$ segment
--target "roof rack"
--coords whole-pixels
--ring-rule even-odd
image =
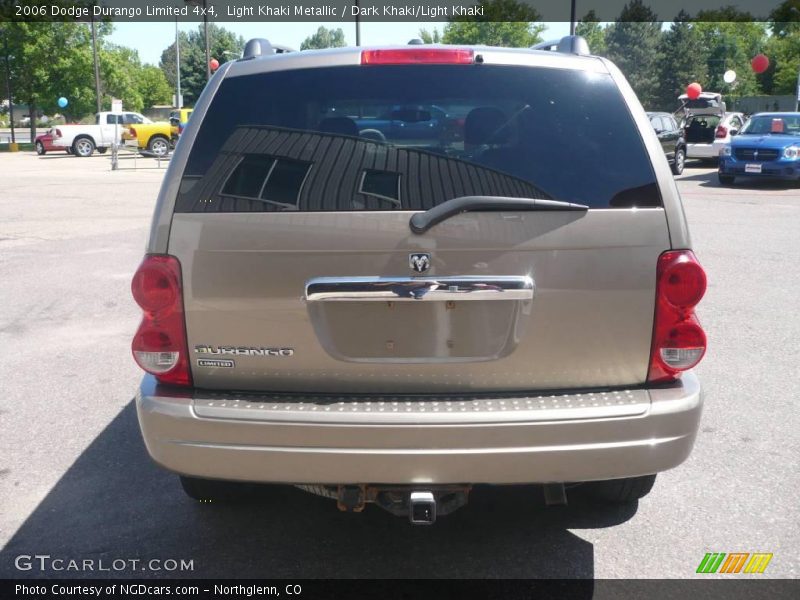
[[[591,53],[587,41],[581,36],[572,35],[563,37],[559,40],[553,40],[544,42],[534,45],[531,49],[537,50],[554,51],[565,54],[584,55],[590,55]]]
[[[246,44],[240,60],[249,60],[266,56],[270,56],[276,54],[281,54],[295,51],[294,49],[287,46],[272,44],[267,39],[261,38],[250,39]]]

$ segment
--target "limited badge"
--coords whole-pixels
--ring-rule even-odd
[[[197,364],[201,367],[233,368],[236,366],[233,360],[206,359],[198,359]]]

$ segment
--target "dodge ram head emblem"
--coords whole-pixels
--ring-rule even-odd
[[[409,255],[409,267],[417,273],[424,273],[428,271],[431,265],[430,253],[413,253]]]

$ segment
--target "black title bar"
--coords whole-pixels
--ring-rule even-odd
[[[232,22],[354,22],[357,17],[364,22],[406,21],[421,22],[457,20],[480,21],[527,21],[570,22],[572,6],[569,0],[521,0],[497,2],[493,0],[404,0],[137,0],[0,0],[0,22],[71,21],[105,20],[119,22],[195,21]],[[792,6],[781,0],[643,0],[643,9],[628,15],[630,21],[672,21],[682,11],[696,19],[710,21],[740,20],[748,15],[754,20],[769,21],[772,13],[782,5]],[[617,20],[628,0],[575,0],[575,12],[579,20],[591,12],[594,20],[604,22]],[[792,13],[789,20],[800,20],[800,16]]]

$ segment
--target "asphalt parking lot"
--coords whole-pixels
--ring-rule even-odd
[[[195,503],[184,496],[175,477],[151,464],[140,438],[132,399],[140,374],[130,356],[129,344],[140,314],[129,294],[129,280],[142,256],[153,205],[164,171],[147,159],[123,161],[123,170],[111,172],[109,158],[22,154],[0,154],[0,388],[0,577],[107,576],[272,577],[691,578],[706,552],[767,552],[775,554],[763,577],[798,577],[800,537],[799,415],[800,307],[800,187],[777,183],[719,188],[714,170],[691,163],[679,180],[696,252],[709,274],[709,290],[699,312],[709,338],[709,353],[698,369],[707,395],[702,427],[694,452],[685,465],[661,475],[651,495],[629,508],[593,507],[578,501],[565,508],[545,508],[538,487],[477,488],[468,506],[429,528],[414,528],[374,506],[359,515],[339,514],[332,502],[288,487],[272,487],[256,495],[252,503],[232,506]],[[13,563],[20,554],[45,554],[69,560],[192,559],[194,569],[184,572],[123,570],[110,572],[18,571]]]

